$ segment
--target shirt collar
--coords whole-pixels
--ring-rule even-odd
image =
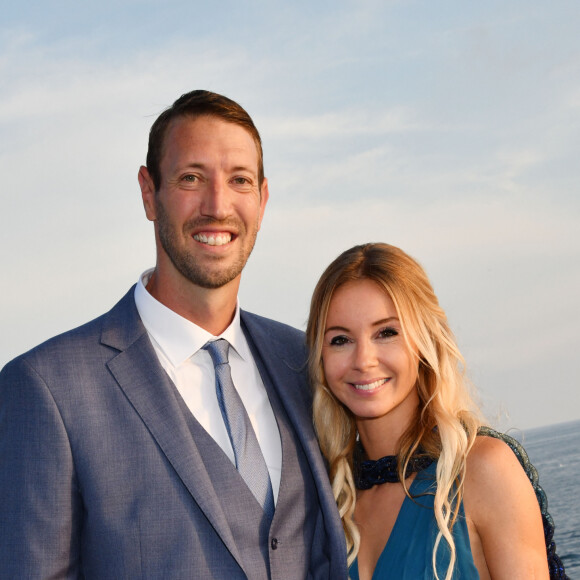
[[[207,331],[173,311],[157,300],[147,291],[146,286],[154,270],[150,269],[141,275],[136,285],[134,296],[138,312],[149,335],[154,339],[173,366],[177,367],[201,349],[208,341],[223,338],[227,340],[239,356],[245,361],[251,358],[249,347],[241,327],[239,303],[237,301],[234,318],[231,323],[218,338]]]

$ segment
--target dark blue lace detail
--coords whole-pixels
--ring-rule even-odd
[[[539,477],[536,469],[531,463],[525,450],[517,440],[510,436],[496,431],[488,427],[480,427],[478,435],[488,436],[502,440],[511,448],[522,466],[532,485],[538,501],[541,511],[545,541],[547,551],[550,580],[570,580],[566,574],[563,563],[556,553],[556,546],[553,539],[555,527],[554,522],[548,511],[548,504],[546,495],[539,483]]]

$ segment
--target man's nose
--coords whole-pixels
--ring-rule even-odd
[[[226,183],[219,179],[213,179],[208,182],[203,195],[201,210],[202,215],[213,218],[217,220],[222,220],[230,216],[231,208],[231,198],[229,190]]]

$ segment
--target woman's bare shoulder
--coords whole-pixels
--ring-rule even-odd
[[[471,477],[477,476],[483,485],[496,482],[500,479],[504,481],[507,474],[513,472],[522,475],[527,481],[527,477],[518,459],[509,445],[502,440],[497,438],[485,436],[477,436],[475,441],[467,457],[466,463],[468,472],[470,472]]]
[[[478,436],[467,458],[464,491],[464,503],[466,515],[473,526],[482,547],[487,567],[492,578],[546,578],[547,562],[540,511],[532,485],[514,452],[503,440],[492,437]]]

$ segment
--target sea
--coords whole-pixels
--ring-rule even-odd
[[[580,421],[573,421],[544,427],[532,429],[521,432],[507,432],[521,442],[539,475],[539,483],[546,493],[548,501],[548,510],[555,523],[555,534],[556,552],[560,557],[570,580],[580,580]]]

